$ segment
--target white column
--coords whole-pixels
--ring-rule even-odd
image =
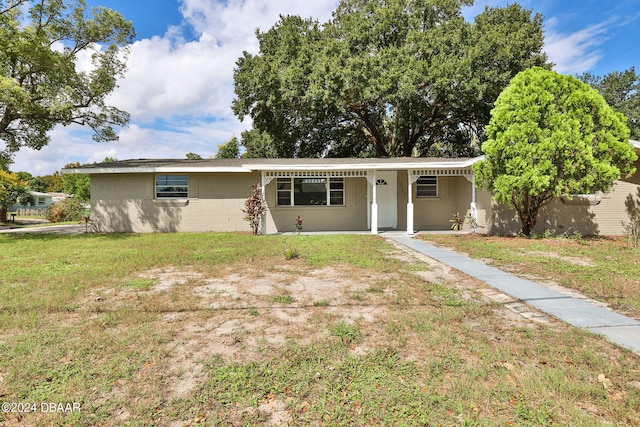
[[[471,214],[475,220],[477,220],[477,216],[476,195],[475,176],[472,175],[471,183],[472,187],[472,195],[471,210]]]
[[[410,171],[407,171],[408,179],[408,191],[407,214],[407,234],[414,234],[414,206],[412,200],[413,177]]]
[[[471,178],[467,177],[467,179],[471,182],[472,190],[472,200],[470,206],[470,216],[472,217],[474,225],[475,224],[477,224],[477,213],[476,194],[475,177],[472,171]],[[473,227],[472,228],[471,232],[475,233],[477,232],[477,228]]]
[[[264,172],[262,172],[261,175],[261,193],[262,197],[266,202],[266,186],[268,182]],[[265,214],[261,219],[261,231],[262,235],[266,235],[267,233],[267,228],[266,224],[267,220],[267,216]]]
[[[378,234],[378,217],[377,194],[377,184],[376,173],[377,172],[373,171],[372,179],[370,182],[372,186],[372,192],[371,215],[371,234]]]

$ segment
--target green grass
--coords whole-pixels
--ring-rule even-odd
[[[273,297],[273,301],[277,303],[284,304],[291,304],[294,302],[294,298],[290,295],[286,294],[281,294]]]
[[[420,269],[393,256],[393,248],[379,237],[358,235],[314,236],[254,236],[239,234],[94,234],[86,235],[0,235],[0,394],[3,402],[80,402],[80,414],[0,414],[1,425],[193,425],[271,425],[277,414],[292,425],[637,425],[640,421],[639,357],[590,334],[561,324],[511,323],[496,303],[485,303],[468,288],[463,295],[453,283],[431,284],[418,277]],[[322,294],[312,298],[286,287],[313,276],[317,292],[343,282],[346,289],[339,297]],[[283,252],[294,245],[302,257],[284,260]],[[175,387],[193,375],[197,380],[181,394]],[[270,403],[280,408],[275,415],[268,410]],[[264,283],[271,283],[272,293],[265,293]],[[231,284],[240,294],[229,293]]]
[[[332,335],[340,339],[343,344],[350,344],[359,341],[362,337],[362,333],[358,325],[356,324],[347,323],[347,322],[343,320],[338,323],[330,326],[330,331]]]

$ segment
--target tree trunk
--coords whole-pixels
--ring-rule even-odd
[[[525,236],[530,237],[532,231],[536,224],[537,220],[537,209],[536,211],[536,215],[535,216],[531,214],[524,214],[524,216],[520,216],[520,218],[522,226],[521,231]]]
[[[538,214],[540,209],[551,201],[552,197],[548,195],[536,196],[529,196],[527,195],[521,206],[515,204],[518,215],[522,225],[521,231],[525,236],[530,237],[533,230],[537,222]]]
[[[7,221],[8,206],[1,206],[0,209],[0,223],[6,223]]]

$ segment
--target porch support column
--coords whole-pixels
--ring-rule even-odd
[[[471,210],[471,214],[473,218],[477,221],[477,215],[476,196],[476,192],[475,179],[476,178],[472,177],[472,183],[471,181],[472,187],[472,195]]]
[[[475,180],[475,176],[473,172],[471,172],[470,175],[466,175],[467,180],[471,183],[472,189],[472,199],[470,205],[470,215],[473,220],[473,224],[477,224],[477,207],[476,198],[477,196],[476,191]],[[472,231],[473,233],[477,232],[477,228],[472,226]]]
[[[266,186],[271,182],[273,178],[271,177],[267,177],[264,171],[262,172],[261,173],[261,194],[262,198],[266,201]],[[265,214],[261,219],[261,234],[266,236],[267,232],[267,227],[266,223],[267,221],[267,217]]]
[[[377,194],[377,186],[376,171],[372,171],[371,173],[367,173],[367,181],[371,184],[372,188],[371,216],[371,234],[378,234],[378,217]]]
[[[407,171],[408,177],[408,191],[407,214],[407,234],[411,235],[414,234],[414,206],[412,198],[413,192],[413,183],[417,182],[418,176],[414,175],[411,171]]]

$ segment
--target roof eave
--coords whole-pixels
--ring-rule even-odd
[[[484,156],[468,159],[461,161],[450,161],[444,162],[422,161],[408,162],[378,163],[374,162],[368,163],[350,163],[306,164],[302,163],[276,164],[269,165],[248,163],[243,166],[254,171],[286,171],[290,170],[303,171],[325,171],[348,170],[375,171],[373,170],[402,170],[425,169],[458,169],[467,168],[479,161],[484,159]]]
[[[243,167],[196,167],[174,166],[162,166],[158,167],[135,167],[113,168],[103,167],[105,168],[77,168],[63,169],[62,174],[111,174],[144,173],[209,173],[213,172],[220,173],[248,173],[252,171]]]
[[[314,163],[310,164],[302,161],[287,163],[265,164],[247,162],[238,166],[190,166],[186,165],[172,166],[150,166],[106,167],[71,168],[62,170],[62,174],[123,174],[146,173],[245,173],[265,171],[326,171],[349,170],[371,171],[378,170],[404,170],[427,169],[459,169],[468,168],[478,161],[483,160],[484,156],[456,161],[426,161],[422,160],[395,162],[378,162],[348,163],[330,162],[323,164]]]

